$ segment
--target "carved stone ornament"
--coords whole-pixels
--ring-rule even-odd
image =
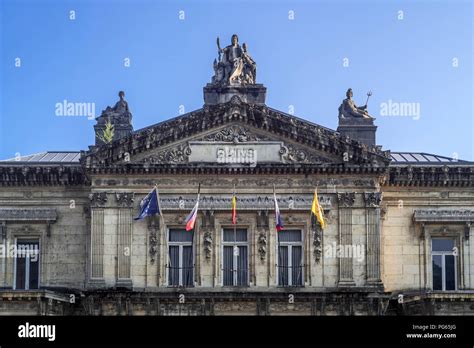
[[[206,261],[211,259],[212,248],[213,240],[211,231],[207,230],[208,231],[205,231],[203,239],[203,244]]]
[[[258,236],[258,242],[257,240],[258,247],[258,251],[261,261],[264,261],[266,257],[267,247],[267,238],[266,233],[265,231],[261,231]]]
[[[117,193],[115,194],[116,198],[116,201],[119,207],[125,207],[129,208],[133,206],[134,198],[134,193],[126,192],[122,193]]]
[[[188,163],[189,155],[191,154],[191,150],[188,144],[180,144],[176,146],[161,152],[155,155],[148,157],[140,162],[152,164],[159,163],[169,163],[173,164],[178,163]]]
[[[348,192],[346,193],[338,193],[337,196],[338,202],[340,207],[352,207],[355,201],[355,194],[353,191],[352,193]]]
[[[91,204],[92,207],[104,207],[107,202],[107,193],[105,192],[97,192],[89,194],[89,197]]]
[[[159,217],[155,217],[151,218],[148,226],[149,234],[149,249],[150,263],[153,264],[155,263],[157,251],[158,238],[159,226]]]
[[[367,207],[379,207],[382,200],[382,193],[380,192],[368,192],[364,193],[364,198]]]
[[[254,141],[269,140],[268,138],[264,137],[260,137],[253,133],[247,128],[239,125],[233,125],[223,129],[218,132],[208,135],[201,140],[205,140],[203,141],[219,142],[223,141],[228,142],[238,143]]]
[[[322,231],[320,226],[317,220],[314,216],[312,216],[311,221],[311,228],[313,235],[313,241],[314,253],[315,261],[318,265],[320,263],[322,254]]]

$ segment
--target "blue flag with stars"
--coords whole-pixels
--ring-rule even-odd
[[[160,210],[158,200],[157,190],[156,187],[140,202],[140,212],[138,217],[134,218],[134,220],[140,220],[146,217],[147,216],[151,216],[156,214],[160,214]]]

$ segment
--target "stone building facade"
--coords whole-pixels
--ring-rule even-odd
[[[204,89],[204,106],[200,109],[139,130],[133,130],[131,113],[122,93],[116,105],[103,111],[95,126],[96,144],[81,152],[47,152],[0,162],[0,241],[5,255],[0,260],[0,314],[113,315],[341,315],[446,314],[474,314],[474,247],[470,239],[474,217],[474,163],[423,153],[404,153],[385,151],[375,143],[376,128],[373,118],[351,116],[341,112],[338,132],[271,108],[265,104],[266,88],[255,82],[255,68],[239,50],[241,61],[241,79],[231,80],[235,72],[227,70],[225,58],[215,63],[216,77]],[[136,221],[140,202],[154,186],[158,186],[162,214]],[[323,231],[309,216],[315,187],[328,225]],[[194,231],[184,232],[185,218],[195,204],[199,184],[201,188],[198,218]],[[274,189],[284,221],[284,231],[276,232],[274,210]],[[231,199],[234,188],[237,196],[237,224],[233,226],[231,218]],[[101,136],[109,123],[116,129],[111,142]],[[39,251],[20,256],[21,248]],[[16,250],[16,255],[8,255],[9,250]]]

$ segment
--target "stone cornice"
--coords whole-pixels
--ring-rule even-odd
[[[420,210],[415,210],[413,218],[415,222],[459,222],[461,223],[474,221],[474,210],[447,210],[425,209]]]
[[[27,164],[19,165],[8,163],[0,164],[0,186],[70,186],[87,185],[87,179],[83,172],[83,168],[79,164],[66,166],[62,165],[47,165]]]
[[[0,221],[27,221],[31,222],[40,221],[56,221],[57,217],[56,209],[42,208],[0,208]]]
[[[408,165],[404,166],[390,166],[388,179],[385,183],[385,185],[394,186],[457,186],[461,187],[474,186],[474,165],[467,166],[465,165],[452,165],[415,166]]]
[[[218,164],[219,165],[205,165],[197,163],[193,164],[155,165],[146,166],[140,165],[124,165],[120,167],[115,166],[88,168],[88,174],[99,175],[122,174],[198,174],[306,174],[363,174],[367,175],[374,174],[384,174],[387,169],[378,167],[337,164],[299,164],[295,165],[277,164],[258,164],[255,166],[238,166]]]

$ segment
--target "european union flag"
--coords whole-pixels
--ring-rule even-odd
[[[139,216],[134,219],[135,220],[140,220],[146,217],[147,216],[151,216],[156,214],[160,214],[160,210],[158,200],[157,190],[156,187],[140,202],[140,211]]]

